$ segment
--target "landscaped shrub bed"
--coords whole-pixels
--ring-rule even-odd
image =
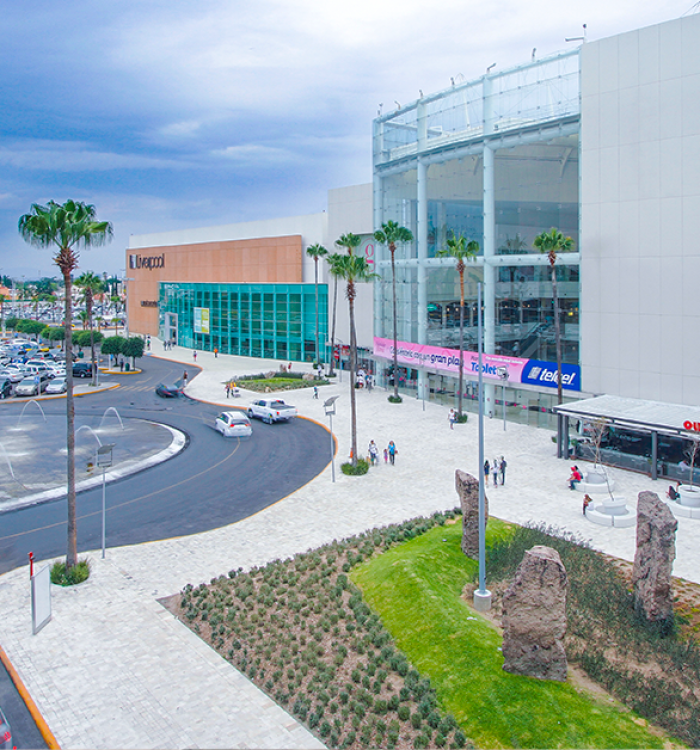
[[[511,579],[525,552],[535,545],[547,545],[557,550],[567,571],[569,582],[567,605],[568,626],[566,648],[568,658],[582,667],[592,679],[601,684],[629,707],[694,747],[700,747],[700,649],[695,638],[681,636],[678,618],[661,628],[651,626],[636,614],[628,583],[613,560],[596,552],[580,540],[555,529],[538,527],[514,527],[513,534],[494,543],[487,551],[487,569],[491,580],[507,582]]]
[[[377,615],[371,612],[347,574],[354,566],[404,540],[408,540],[459,514],[457,510],[376,530],[244,573],[241,568],[197,587],[188,586],[168,604],[179,617],[266,692],[331,747],[358,748],[370,746],[388,748],[464,747],[468,741],[452,717],[441,712],[429,679],[423,678],[396,648]]]
[[[304,379],[305,372],[286,371],[277,373],[262,373],[242,376],[235,379],[236,384],[250,391],[261,393],[265,393],[279,391],[286,391],[325,385],[329,385],[329,380],[322,378]]]

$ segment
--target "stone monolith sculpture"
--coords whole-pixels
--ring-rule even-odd
[[[543,679],[565,681],[567,676],[567,660],[563,643],[567,625],[566,611],[567,575],[557,551],[547,546],[536,546],[526,552],[513,581],[503,597],[503,642],[504,670],[512,673]]]
[[[472,557],[478,556],[479,535],[478,514],[479,486],[478,480],[474,476],[460,470],[455,470],[455,486],[459,496],[463,519],[463,528],[461,548],[465,555]],[[488,501],[485,494],[484,498],[485,508],[485,521],[488,521]]]

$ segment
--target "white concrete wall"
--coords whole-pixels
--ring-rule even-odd
[[[351,233],[368,236],[374,232],[372,203],[373,199],[372,183],[359,185],[330,190],[328,196],[328,244],[326,244],[329,253],[345,251],[336,247],[335,242],[341,235]],[[355,303],[356,327],[358,346],[373,348],[374,303],[372,284],[358,284]],[[349,308],[345,293],[345,284],[339,281],[337,311],[336,338],[341,340],[345,345],[349,345]],[[332,321],[333,287],[333,279],[326,274],[324,278],[329,285],[329,321]]]
[[[700,14],[583,45],[581,63],[581,303],[582,381],[586,391],[700,406],[700,308],[697,288],[700,278]]]

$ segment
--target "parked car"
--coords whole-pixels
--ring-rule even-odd
[[[12,395],[13,391],[13,384],[9,377],[0,377],[0,399],[4,399],[8,398]]]
[[[247,409],[247,413],[250,418],[259,418],[271,425],[274,422],[287,421],[297,416],[298,413],[296,407],[286,404],[283,400],[267,398],[269,399],[258,399],[252,402]]]
[[[87,378],[92,377],[92,364],[89,362],[77,362],[72,365],[73,377]]]
[[[49,382],[48,376],[40,374],[24,378],[15,388],[15,396],[30,396],[39,395],[46,390]]]
[[[8,750],[13,747],[12,734],[10,725],[0,707],[0,748]]]
[[[229,411],[220,413],[215,422],[215,429],[221,433],[224,437],[237,436],[250,436],[252,433],[252,427],[249,419],[245,413],[241,411]]]
[[[8,367],[0,369],[0,378],[8,378],[12,383],[16,383],[21,381],[24,377],[24,373],[14,368],[6,368]]]
[[[180,396],[182,392],[178,386],[174,385],[168,385],[161,383],[157,385],[155,391],[157,395],[163,398],[175,398]]]
[[[67,383],[65,377],[56,377],[47,385],[45,393],[50,394],[59,394],[67,392]]]

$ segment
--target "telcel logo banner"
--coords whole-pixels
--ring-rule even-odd
[[[143,268],[151,270],[157,268],[164,268],[165,264],[165,255],[144,257],[134,254],[130,254],[129,259],[129,267],[132,269],[139,269]]]
[[[521,382],[541,386],[557,388],[557,368],[555,363],[536,360],[529,360],[523,369],[521,378]],[[580,367],[577,365],[566,364],[562,363],[562,389],[580,391]]]

